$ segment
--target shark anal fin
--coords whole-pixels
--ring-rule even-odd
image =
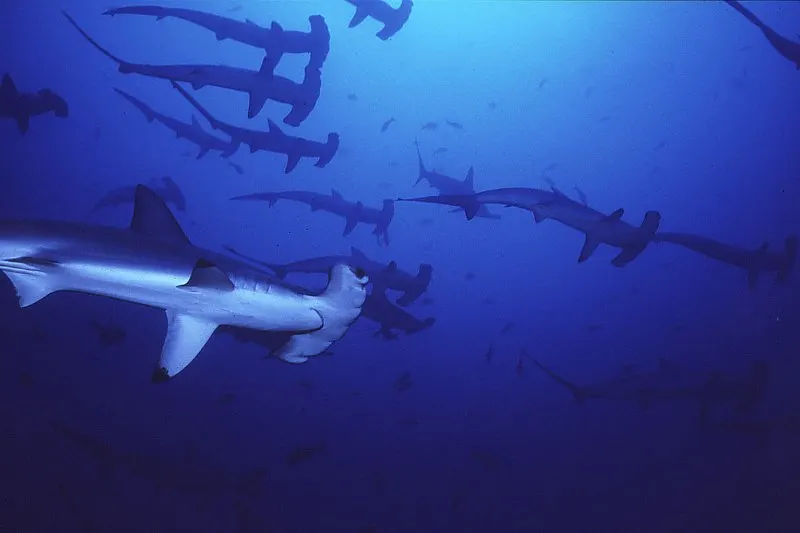
[[[160,196],[147,187],[141,184],[136,187],[134,206],[134,212],[130,226],[131,230],[160,241],[178,244],[191,244],[174,216]]]
[[[159,363],[153,375],[153,382],[165,381],[173,377],[186,367],[197,355],[205,345],[219,325],[201,318],[180,314],[167,309],[168,328]]]
[[[592,238],[590,235],[586,235],[585,241],[580,253],[578,260],[579,263],[585,261],[592,255],[599,245],[600,241]]]
[[[214,289],[228,292],[232,291],[236,288],[228,276],[218,267],[214,264],[202,258],[196,262],[190,278],[188,282],[180,287],[185,288],[189,288],[193,287]]]

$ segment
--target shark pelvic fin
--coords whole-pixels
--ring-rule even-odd
[[[178,244],[191,244],[174,216],[160,196],[146,186],[139,184],[136,188],[134,204],[134,211],[130,226],[130,230],[158,240]]]
[[[178,287],[185,288],[193,288],[191,287],[214,289],[228,292],[232,291],[236,288],[228,276],[218,267],[214,264],[202,258],[196,262],[189,280],[190,281]]]
[[[186,367],[199,353],[218,326],[214,323],[207,320],[167,310],[168,328],[159,363],[153,375],[152,382],[161,382],[173,377]]]

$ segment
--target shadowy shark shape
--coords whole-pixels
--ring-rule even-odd
[[[750,11],[739,2],[734,0],[723,0],[727,4],[733,8],[753,24],[760,29],[769,42],[778,53],[785,58],[794,63],[797,69],[800,70],[800,42],[793,41],[779,34],[769,26],[764,23]]]
[[[276,356],[288,362],[300,363],[324,351],[344,334],[359,315],[365,298],[368,279],[363,272],[339,264],[331,270],[327,289],[319,297],[299,294],[277,284],[242,262],[193,246],[162,199],[144,185],[137,186],[132,222],[129,229],[57,221],[0,221],[0,268],[16,289],[20,307],[27,307],[56,291],[72,291],[108,297],[166,310],[168,327],[160,359],[153,375],[153,382],[165,381],[180,372],[196,357],[218,326],[223,324],[254,329],[287,331],[295,334]]]
[[[580,405],[591,399],[599,399],[637,402],[641,407],[646,408],[656,401],[679,399],[699,399],[705,407],[710,403],[734,401],[736,412],[744,412],[752,408],[764,398],[768,377],[769,366],[767,361],[757,361],[752,364],[750,375],[745,379],[728,377],[721,373],[689,375],[662,359],[658,370],[636,374],[626,373],[614,379],[581,386],[570,382],[536,360],[531,360],[552,379],[566,388]]]
[[[351,256],[324,256],[283,264],[264,263],[245,255],[230,247],[225,246],[226,250],[239,257],[267,268],[274,272],[277,279],[282,280],[290,273],[327,273],[334,264],[346,264],[353,268],[360,268],[366,272],[370,279],[373,287],[373,292],[387,289],[404,293],[394,302],[403,307],[408,306],[426,292],[432,277],[432,266],[424,263],[420,264],[417,276],[399,269],[393,260],[387,265],[371,260],[362,252],[356,248],[351,246]]]
[[[272,207],[278,200],[288,200],[306,204],[314,211],[325,211],[343,217],[346,221],[342,236],[350,234],[359,223],[376,225],[372,233],[377,237],[379,243],[383,241],[387,246],[390,242],[388,228],[394,216],[394,200],[385,199],[381,210],[365,206],[359,201],[354,203],[346,200],[333,188],[330,195],[307,191],[289,191],[256,193],[234,197],[230,200],[242,200],[265,201]]]
[[[0,86],[0,117],[13,119],[16,123],[20,133],[24,134],[29,130],[30,117],[52,112],[56,117],[65,118],[69,116],[68,105],[64,99],[49,89],[42,89],[35,93],[25,93],[19,92],[13,80],[9,74],[4,74]]]
[[[263,151],[284,154],[288,157],[284,170],[287,174],[295,169],[302,157],[318,158],[314,166],[321,168],[327,166],[335,155],[339,146],[339,135],[333,132],[328,135],[327,141],[323,143],[292,136],[286,134],[272,121],[268,120],[269,130],[265,132],[238,127],[228,124],[217,119],[213,116],[191,95],[177,83],[172,82],[173,87],[208,120],[213,129],[219,130],[231,137],[232,141],[249,146],[250,152]]]
[[[141,112],[150,124],[155,120],[176,133],[176,137],[185,139],[200,147],[196,159],[201,159],[212,150],[217,150],[221,152],[221,157],[228,158],[238,150],[240,144],[234,140],[226,141],[213,135],[202,128],[193,114],[191,123],[186,123],[155,111],[145,103],[117,88],[113,89]]]
[[[701,412],[701,429],[710,430],[732,434],[746,435],[754,438],[764,445],[768,445],[773,437],[777,434],[796,435],[800,427],[800,407],[796,407],[783,413],[766,417],[756,418],[746,417],[748,418],[736,417],[727,419],[711,420],[707,408]]]
[[[439,173],[434,170],[428,170],[425,166],[421,154],[418,142],[415,138],[415,144],[418,157],[418,177],[415,186],[421,182],[426,181],[430,187],[438,190],[439,194],[446,195],[475,194],[474,181],[474,170],[471,165],[465,179],[461,180]],[[481,205],[478,210],[475,216],[482,218],[500,219],[499,215],[492,214],[485,205]],[[455,212],[461,211],[458,208]]]
[[[345,0],[349,3],[354,6],[356,10],[348,26],[350,28],[356,27],[360,24],[368,17],[373,18],[385,26],[375,35],[382,40],[387,40],[399,31],[406,23],[410,15],[413,5],[413,0],[402,0],[401,4],[398,8],[394,8],[383,0]]]
[[[159,20],[166,18],[177,18],[204,28],[214,33],[218,41],[229,39],[261,49],[265,51],[268,64],[274,68],[280,61],[284,54],[298,54],[309,53],[310,63],[314,68],[321,68],[329,52],[330,42],[330,34],[324,18],[320,15],[309,16],[310,32],[284,30],[278,22],[273,21],[269,28],[261,26],[249,19],[241,21],[205,12],[189,9],[146,5],[144,6],[127,6],[106,10],[105,15],[137,15],[152,16]]]
[[[530,188],[501,188],[476,193],[472,195],[442,195],[398,200],[455,206],[463,209],[468,220],[475,217],[482,204],[497,204],[524,209],[532,212],[537,223],[547,219],[553,219],[584,234],[585,240],[577,262],[585,262],[602,243],[622,250],[611,262],[614,266],[623,267],[638,257],[652,239],[659,226],[661,217],[657,211],[647,211],[640,227],[633,226],[621,220],[624,210],[618,209],[609,215],[602,213],[571,199],[556,189],[552,191]]]
[[[747,273],[748,284],[752,288],[756,286],[759,275],[763,272],[776,271],[776,284],[782,284],[787,281],[794,267],[797,251],[798,240],[796,235],[789,236],[785,241],[785,249],[783,253],[768,251],[769,243],[765,242],[759,248],[754,250],[737,247],[705,237],[686,233],[658,232],[653,238],[653,242],[663,242],[676,244],[715,260],[744,269]]]
[[[130,63],[119,58],[101,46],[86,32],[80,27],[68,13],[62,12],[67,19],[87,41],[102,53],[117,63],[119,72],[126,74],[131,73],[168,80],[172,82],[180,81],[190,83],[195,90],[200,89],[206,86],[215,86],[249,94],[248,118],[252,118],[259,114],[268,100],[289,104],[293,108],[284,118],[284,123],[293,126],[298,126],[308,117],[315,106],[321,89],[321,74],[320,69],[310,65],[306,65],[304,81],[299,84],[289,79],[274,75],[272,65],[265,59],[260,70],[256,71],[227,65],[157,65]]]
[[[179,211],[184,212],[186,207],[186,201],[184,196],[178,185],[170,177],[166,176],[156,180],[151,180],[147,185],[163,200],[165,204],[174,206]],[[93,210],[97,210],[109,207],[117,207],[121,205],[134,203],[136,195],[137,186],[126,186],[114,189],[105,194],[95,205]]]

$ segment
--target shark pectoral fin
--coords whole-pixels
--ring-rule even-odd
[[[250,92],[249,95],[248,118],[254,118],[260,113],[269,97],[268,91],[262,87],[259,88]]]
[[[214,264],[202,258],[196,262],[189,280],[183,285],[178,286],[181,288],[205,288],[218,290],[228,292],[232,291],[236,288],[228,276],[218,267]]]
[[[287,154],[287,160],[285,168],[285,173],[287,174],[293,171],[297,166],[302,156],[298,153],[293,151]]]
[[[4,272],[11,282],[16,290],[19,306],[24,308],[34,304],[53,292],[57,291],[47,282],[47,277],[31,273],[25,273],[21,271],[10,271],[5,268],[4,262],[0,262],[0,269]]]
[[[214,323],[204,319],[167,310],[168,328],[159,363],[152,377],[153,382],[163,382],[173,377],[186,367],[197,355],[205,345],[218,326]]]
[[[200,149],[197,156],[196,157],[197,160],[201,159],[206,155],[207,155],[209,151],[209,147],[200,147]]]
[[[356,7],[356,11],[353,16],[347,27],[352,28],[358,25],[366,19],[369,15],[368,10],[360,5]]]
[[[578,261],[580,263],[585,261],[592,255],[599,245],[600,241],[592,238],[590,235],[586,235],[585,241],[579,256]]]
[[[535,223],[540,223],[544,220],[548,218],[547,216],[543,214],[541,210],[535,207],[532,210],[532,212],[534,217]],[[508,207],[515,207],[513,206],[505,206]]]
[[[344,228],[342,236],[346,236],[354,230],[358,223],[358,219],[354,217],[348,217],[346,220],[346,224]]]
[[[145,186],[140,184],[136,188],[134,203],[134,212],[130,226],[131,230],[164,242],[169,242],[177,244],[191,244],[172,213],[160,196]]]

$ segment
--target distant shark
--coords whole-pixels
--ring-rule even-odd
[[[723,243],[706,237],[685,233],[660,232],[655,234],[653,241],[676,244],[715,260],[742,268],[747,272],[748,285],[755,288],[759,276],[762,272],[777,271],[776,283],[781,284],[785,283],[793,270],[797,253],[798,238],[794,234],[785,239],[785,249],[782,253],[768,251],[769,244],[765,242],[757,249],[746,249]]]
[[[147,184],[167,205],[171,205],[179,211],[184,212],[186,208],[186,200],[179,186],[170,177],[166,176],[157,180],[153,180]],[[135,202],[137,186],[126,186],[114,189],[105,194],[95,205],[93,210],[97,210],[110,207],[117,207],[121,205],[131,204]]]
[[[350,29],[360,24],[368,17],[372,18],[379,22],[383,23],[384,27],[375,35],[382,40],[387,40],[399,31],[406,23],[410,15],[413,5],[413,0],[402,0],[400,6],[395,9],[383,0],[345,0],[355,7],[356,11],[349,24]]]
[[[332,269],[326,290],[318,297],[299,294],[272,282],[246,264],[192,245],[171,212],[154,192],[142,185],[137,188],[132,221],[129,230],[67,222],[43,221],[8,221],[0,223],[0,269],[14,285],[21,307],[27,307],[56,291],[73,291],[109,297],[167,310],[168,328],[159,363],[153,375],[153,382],[166,381],[184,369],[198,354],[220,324],[255,329],[285,331],[295,333],[276,355],[286,362],[301,363],[325,350],[344,335],[359,315],[365,299],[368,279],[363,271],[338,264]]]
[[[343,217],[346,221],[342,236],[350,234],[359,223],[374,225],[373,235],[377,236],[379,242],[383,241],[387,246],[390,242],[388,231],[389,226],[394,216],[394,200],[384,200],[382,209],[377,209],[364,206],[361,202],[350,202],[344,199],[340,193],[334,189],[328,195],[307,191],[289,191],[256,193],[234,197],[230,200],[267,201],[271,208],[278,200],[288,200],[309,205],[312,211],[325,211]]]
[[[739,2],[734,0],[723,0],[729,5],[737,11],[753,24],[760,29],[769,42],[778,53],[796,65],[796,69],[800,70],[800,42],[793,41],[779,34],[769,26],[764,23],[750,11]]]
[[[414,186],[425,180],[432,188],[437,189],[440,194],[447,195],[473,194],[476,192],[474,186],[474,170],[471,165],[465,179],[461,180],[442,174],[433,170],[428,170],[425,166],[421,154],[418,142],[415,139],[415,143],[418,157],[418,177]],[[481,205],[476,213],[476,217],[484,218],[499,219],[499,215],[492,214],[485,205]]]
[[[28,130],[31,117],[51,112],[57,117],[64,118],[69,116],[68,105],[64,99],[49,89],[42,89],[35,93],[25,93],[19,92],[14,82],[9,74],[4,74],[0,86],[0,117],[9,118],[15,121],[20,133],[25,134]]]
[[[265,58],[261,69],[257,71],[225,65],[157,65],[130,63],[117,57],[101,46],[75,22],[69,14],[63,11],[64,15],[83,37],[102,53],[119,65],[118,70],[125,74],[133,73],[168,80],[173,82],[180,81],[190,83],[195,90],[211,85],[249,94],[248,118],[252,118],[259,114],[268,100],[272,100],[291,105],[292,109],[284,118],[284,123],[297,127],[308,117],[315,106],[320,93],[321,83],[320,69],[307,64],[303,82],[299,84],[289,79],[274,75],[272,67]]]
[[[284,30],[280,24],[273,21],[269,28],[260,26],[251,20],[241,21],[209,13],[189,9],[154,6],[126,6],[107,10],[104,14],[113,16],[121,14],[153,16],[158,20],[171,17],[189,22],[213,32],[218,40],[229,39],[264,50],[267,55],[268,63],[274,67],[278,64],[284,54],[310,54],[310,64],[316,68],[321,68],[329,52],[330,34],[324,18],[320,15],[309,16],[310,32]]]
[[[339,146],[339,135],[333,132],[329,134],[326,143],[314,141],[292,136],[285,133],[272,121],[268,119],[269,131],[252,130],[231,125],[217,119],[212,115],[191,95],[177,83],[172,82],[173,87],[206,118],[212,127],[230,136],[233,142],[249,145],[250,153],[258,151],[264,151],[283,154],[287,156],[284,172],[289,173],[294,170],[303,157],[318,158],[314,166],[321,168],[325,167],[334,158]]]
[[[535,359],[534,364],[570,392],[578,403],[582,404],[591,399],[599,399],[623,401],[633,401],[645,408],[658,401],[681,399],[696,399],[706,406],[711,402],[734,401],[737,412],[745,412],[762,400],[765,393],[769,367],[767,361],[757,361],[752,364],[750,375],[745,379],[727,377],[721,373],[701,374],[688,376],[678,368],[661,360],[659,370],[637,374],[627,373],[615,379],[582,386],[571,383]]]
[[[585,241],[577,262],[583,262],[591,256],[600,244],[605,244],[622,250],[611,262],[614,266],[623,267],[638,257],[651,241],[660,224],[661,215],[656,211],[647,211],[641,226],[637,227],[622,221],[623,209],[619,209],[608,215],[602,213],[569,198],[558,190],[548,191],[532,188],[503,188],[484,191],[471,195],[443,195],[399,200],[456,206],[464,210],[468,220],[474,218],[483,204],[497,204],[524,209],[532,212],[537,223],[547,219],[553,219],[584,234]]]
[[[200,147],[196,159],[201,159],[212,150],[220,151],[223,158],[227,158],[234,154],[239,148],[239,143],[234,140],[228,141],[219,138],[204,130],[200,125],[193,114],[191,123],[186,123],[156,111],[140,100],[119,89],[113,89],[141,112],[143,113],[148,122],[156,121],[162,124],[175,133],[177,138],[185,139]]]
[[[257,263],[273,271],[278,279],[282,280],[290,273],[327,273],[334,264],[346,264],[354,268],[360,268],[366,272],[370,279],[373,286],[373,292],[387,289],[404,293],[394,303],[404,307],[410,305],[426,292],[432,277],[432,266],[428,264],[421,264],[416,275],[404,271],[398,268],[396,263],[392,260],[388,265],[369,259],[363,252],[352,246],[350,256],[326,256],[306,259],[285,264],[264,263],[244,255],[232,248],[225,246],[227,250],[233,254],[249,261]]]

